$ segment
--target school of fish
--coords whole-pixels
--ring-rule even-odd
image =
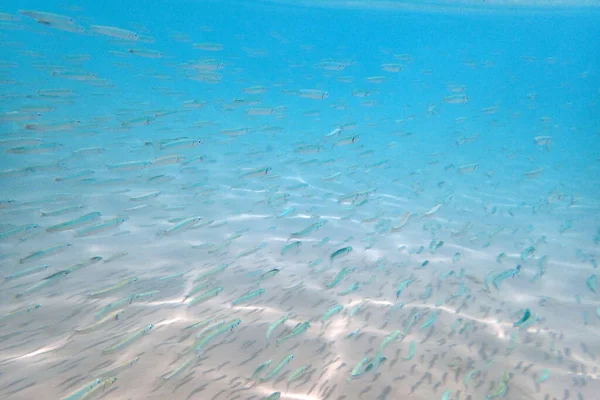
[[[600,392],[600,303],[597,270],[600,245],[599,164],[585,169],[554,160],[566,133],[559,118],[546,117],[534,88],[523,88],[517,104],[494,105],[480,101],[468,83],[430,80],[439,66],[420,61],[419,56],[373,46],[375,70],[345,47],[322,53],[319,43],[303,43],[282,31],[268,34],[284,56],[258,46],[240,30],[221,41],[209,21],[192,31],[157,32],[142,20],[124,24],[86,14],[84,5],[0,11],[0,34],[2,38],[0,144],[0,399],[294,399],[298,400],[491,399],[595,400]],[[501,55],[492,51],[464,58],[458,70],[475,70],[493,81]],[[513,63],[544,69],[558,68],[561,61],[524,55]],[[503,140],[501,132],[521,118],[532,128]],[[408,90],[428,92],[430,98],[399,99],[398,78]],[[577,101],[564,87],[554,91]],[[442,142],[430,131],[444,129]]]

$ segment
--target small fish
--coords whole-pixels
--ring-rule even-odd
[[[524,250],[523,251],[520,256],[523,262],[526,262],[533,258],[536,252],[536,249],[534,245],[530,246]]]
[[[277,320],[270,324],[270,325],[267,330],[266,335],[266,341],[268,341],[273,331],[279,326],[283,324],[288,320],[289,316],[286,315],[281,317]]]
[[[272,363],[272,360],[268,360],[260,364],[252,375],[249,379],[249,380],[253,380],[267,367]]]
[[[338,172],[331,175],[325,177],[321,177],[321,180],[326,181],[333,181],[340,177],[343,174],[340,172]]]
[[[340,139],[336,142],[334,143],[334,147],[337,147],[350,144],[353,144],[359,141],[360,137],[359,135],[351,135],[353,136],[348,136]]]
[[[325,225],[328,221],[329,220],[322,220],[314,223],[304,229],[300,231],[296,232],[290,234],[290,237],[295,238],[303,237],[314,231],[319,229]]]
[[[342,305],[337,305],[332,307],[325,312],[321,318],[321,320],[323,323],[328,319],[336,315],[342,311],[343,307]]]
[[[544,368],[541,372],[540,376],[534,381],[537,383],[542,383],[546,381],[549,377],[550,374],[548,369]]]
[[[266,176],[273,169],[270,167],[264,167],[256,169],[244,173],[240,175],[239,179],[254,178],[264,176]]]
[[[139,37],[137,33],[123,29],[110,26],[90,25],[90,30],[95,33],[111,37],[118,39],[129,40],[138,40]]]
[[[421,331],[425,329],[434,323],[437,318],[437,314],[432,312],[428,320],[424,323],[422,325],[420,329]]]
[[[401,230],[408,222],[411,216],[412,215],[410,211],[407,211],[400,222],[397,226],[392,226],[391,229],[392,232],[397,232]]]
[[[466,173],[475,171],[478,167],[478,164],[476,163],[470,163],[472,164],[468,164],[462,165],[457,167],[457,171],[460,173]]]
[[[396,330],[386,336],[382,342],[378,350],[378,353],[381,353],[388,345],[394,341],[399,337],[401,333],[399,330]]]
[[[150,324],[129,335],[128,337],[114,345],[107,348],[102,351],[106,354],[111,353],[117,350],[124,348],[136,339],[150,332],[153,328],[155,324]]]
[[[452,95],[448,96],[443,99],[444,102],[450,104],[463,104],[467,102],[468,102],[469,98],[467,96],[459,94],[460,95]]]
[[[69,242],[63,244],[57,245],[43,250],[37,251],[19,260],[19,263],[22,264],[32,260],[35,260],[53,255],[73,245]]]
[[[86,206],[80,205],[75,205],[73,206],[69,206],[60,208],[55,210],[49,211],[44,212],[44,211],[41,212],[41,216],[44,217],[57,216],[76,211],[83,209]]]
[[[107,316],[93,324],[86,327],[81,328],[77,328],[75,329],[75,333],[85,333],[90,332],[107,322],[113,320],[119,320],[121,316],[125,311],[126,310],[121,309]]]
[[[439,203],[434,206],[427,212],[423,214],[423,217],[428,217],[433,215],[434,214],[441,208],[442,204],[440,203]]]
[[[294,358],[294,354],[290,353],[280,361],[280,362],[271,372],[267,374],[262,378],[260,379],[261,383],[269,380],[278,374],[280,370],[284,367]]]
[[[158,281],[165,281],[182,277],[187,272],[176,272],[178,273],[174,273],[158,278]]]
[[[76,231],[76,237],[84,237],[103,232],[109,229],[114,228],[119,226],[128,219],[125,217],[117,217],[119,218],[114,218],[99,224],[80,229]]]
[[[334,261],[336,259],[345,255],[349,254],[353,249],[351,246],[347,246],[339,249],[333,252],[330,256],[330,261]]]
[[[289,251],[293,249],[297,249],[301,246],[302,242],[300,241],[294,241],[287,244],[281,249],[280,254],[282,256],[286,254]]]
[[[406,361],[407,361],[411,360],[414,355],[416,351],[416,343],[414,340],[410,342],[409,349],[409,354],[406,356],[402,358]]]
[[[166,374],[161,378],[164,380],[168,380],[172,378],[184,370],[188,367],[195,361],[196,361],[196,357],[192,357],[187,361],[181,364],[181,365],[170,372]]]
[[[355,282],[346,289],[338,293],[338,295],[343,296],[347,295],[356,291],[360,289],[361,285],[359,282]]]
[[[107,165],[107,168],[113,170],[133,170],[144,169],[149,166],[153,163],[150,161],[128,161],[126,162],[120,163]]]
[[[42,143],[34,145],[23,146],[6,149],[4,153],[19,154],[25,155],[32,154],[39,154],[46,153],[58,150],[62,147],[62,144],[53,142],[48,143]],[[27,129],[32,129],[31,126]]]
[[[94,171],[90,169],[86,169],[67,176],[57,177],[53,179],[56,182],[60,182],[74,180],[84,178],[91,175],[95,174],[95,171]]]
[[[190,301],[188,305],[190,307],[196,304],[198,304],[208,300],[209,299],[216,296],[221,293],[224,289],[223,287],[219,286],[218,286],[203,293],[197,296]]]
[[[301,376],[310,366],[308,365],[304,365],[299,367],[291,373],[287,381],[287,385],[289,388],[289,386],[293,381]]]
[[[184,331],[192,329],[196,329],[204,326],[208,324],[213,321],[214,318],[212,317],[186,326],[181,330]]]
[[[520,326],[527,321],[531,317],[531,313],[529,309],[526,309],[524,312],[523,316],[517,321],[514,324],[513,322],[513,327],[518,327]]]
[[[265,289],[264,288],[260,288],[249,292],[234,300],[230,303],[234,306],[241,303],[249,300],[255,297],[261,296],[265,291]]]
[[[257,86],[255,86],[244,88],[242,91],[249,94],[260,94],[266,92],[267,88],[265,86],[259,85]]]
[[[367,364],[364,371],[367,372],[375,372],[379,365],[380,365],[388,359],[381,354],[382,353],[377,353],[373,358],[369,364]]]
[[[596,274],[592,274],[586,279],[585,283],[589,290],[595,294],[597,293],[597,282],[598,278]]]
[[[193,350],[207,338],[204,335],[208,333],[209,335],[216,331],[221,329],[225,324],[224,320],[212,324],[206,327],[196,334],[196,339],[193,345],[179,353],[181,355],[186,355],[189,351]],[[211,323],[212,318],[205,322],[205,324]],[[198,326],[203,326],[202,324]]]
[[[362,328],[359,328],[355,329],[355,330],[351,332],[347,335],[346,336],[347,339],[353,337],[359,333],[361,329]]]
[[[298,323],[291,333],[276,340],[277,345],[278,344],[288,339],[292,338],[305,332],[310,326],[310,322],[306,321],[307,322]]]
[[[502,260],[506,257],[506,253],[505,252],[501,252],[496,258],[496,262],[501,263],[502,263]]]
[[[137,356],[132,359],[109,369],[98,374],[97,376],[100,377],[107,377],[114,376],[118,375],[121,371],[133,365],[139,361],[140,357],[141,356]]]
[[[547,146],[551,143],[552,137],[550,136],[535,136],[534,139],[535,144],[539,146]]]
[[[174,226],[163,231],[159,232],[158,237],[168,236],[191,228],[203,219],[199,216],[194,216],[185,219],[181,221]]]
[[[68,270],[61,270],[50,275],[38,282],[28,287],[25,291],[17,293],[14,298],[20,298],[27,294],[28,294],[36,290],[51,284],[57,281],[58,279],[67,275],[70,273]]]
[[[56,232],[64,231],[74,229],[80,226],[88,223],[98,218],[102,215],[100,212],[92,212],[79,217],[59,224],[48,227],[46,231],[51,233]]]
[[[199,275],[194,279],[194,283],[204,279],[208,277],[216,274],[225,270],[229,265],[228,263],[224,263]]]
[[[364,373],[365,366],[368,362],[369,358],[367,357],[363,357],[353,368],[350,375],[347,379],[348,383],[349,382],[353,379],[351,378],[357,377]]]
[[[130,201],[143,201],[160,196],[162,193],[159,191],[155,191],[151,192],[129,198]]]
[[[328,288],[332,288],[336,286],[346,275],[354,271],[356,267],[343,267],[338,273],[334,279],[330,282],[324,285]]]
[[[160,149],[162,150],[175,148],[182,147],[194,147],[202,143],[202,141],[198,139],[188,138],[181,138],[183,139],[179,139],[173,140],[163,143],[160,144]],[[189,102],[185,104],[190,104]],[[197,104],[199,103],[194,103]]]
[[[293,206],[281,212],[278,216],[278,218],[282,218],[296,211],[296,207]]]
[[[492,280],[492,284],[493,284],[495,288],[499,290],[499,283],[506,279],[510,277],[514,278],[519,273],[521,269],[521,265],[517,265],[514,269],[509,269],[495,275]]]
[[[107,149],[103,147],[86,147],[88,148],[84,148],[78,149],[73,151],[73,155],[78,156],[85,156],[94,155],[102,153]]]
[[[342,129],[340,128],[335,128],[329,133],[325,135],[325,137],[329,137],[333,136],[338,135],[342,132]]]
[[[402,68],[402,65],[400,64],[388,63],[390,64],[382,64],[381,67],[382,70],[388,72],[392,72],[397,73],[395,72],[400,72]]]
[[[190,297],[201,290],[206,288],[212,285],[214,283],[210,281],[204,281],[199,284],[193,287],[185,296],[183,300],[184,303],[189,297]]]
[[[129,48],[128,53],[133,54],[140,57],[147,58],[162,58],[162,53],[158,51],[154,50],[140,49],[130,49]]]
[[[493,389],[488,395],[485,400],[491,400],[491,399],[503,396],[507,391],[508,389],[508,385],[510,380],[510,376],[508,373],[504,373],[500,379],[500,380],[495,383]]]
[[[298,95],[303,98],[321,100],[328,98],[329,94],[327,91],[318,90],[312,89],[302,89],[297,91]]]
[[[85,395],[98,386],[102,382],[102,378],[97,378],[78,389],[68,396],[63,398],[62,400],[78,400],[82,399]]]
[[[126,285],[134,283],[138,281],[138,277],[130,277],[132,278],[127,278],[119,282],[112,286],[102,290],[90,294],[90,297],[96,297],[101,296],[113,291],[117,290],[122,287]]]
[[[35,310],[41,307],[41,305],[39,304],[32,304],[27,307],[21,308],[0,316],[0,321],[4,321],[5,320],[13,317],[20,314],[29,312],[33,310]]]
[[[36,224],[26,224],[28,225],[23,225],[13,228],[7,230],[1,233],[0,234],[0,240],[5,239],[14,235],[24,232],[29,232],[34,231],[40,228],[40,226]]]
[[[314,247],[321,247],[330,241],[330,238],[328,237],[324,237],[322,240],[317,243],[312,246]]]
[[[117,378],[115,375],[111,377],[102,378],[102,380],[96,386],[92,388],[80,397],[81,400],[89,399],[93,397],[95,393],[99,392],[100,390],[105,391],[107,387],[111,385],[115,382],[116,382]]]
[[[261,400],[278,400],[280,399],[281,393],[279,392],[275,392],[273,393],[267,397],[265,397]]]
[[[244,251],[243,251],[236,256],[236,258],[240,258],[245,257],[249,255],[251,255],[257,252],[263,248],[266,247],[267,243],[263,242],[251,248]]]
[[[215,337],[221,334],[229,331],[230,332],[241,323],[241,319],[236,319],[226,324],[220,328],[212,332],[201,340],[196,344],[195,349],[197,353],[197,359],[203,354],[202,348]]]
[[[81,269],[95,264],[103,260],[103,258],[99,256],[94,256],[82,262],[72,265],[64,270],[65,274],[70,274],[77,271]]]
[[[414,278],[410,278],[399,283],[399,284],[396,290],[396,298],[398,298],[402,293],[410,284],[414,282]]]
[[[131,304],[135,299],[136,294],[133,294],[112,302],[106,305],[98,311],[95,315],[95,319],[98,320],[102,319],[103,315],[108,312],[115,309],[120,307],[126,304]]]
[[[5,277],[5,281],[8,281],[33,274],[34,274],[50,267],[46,264],[42,264],[44,265],[40,265],[24,269],[18,272],[12,274]]]
[[[276,268],[274,268],[260,275],[259,280],[261,280],[261,281],[272,277],[276,275],[280,272],[280,269]]]

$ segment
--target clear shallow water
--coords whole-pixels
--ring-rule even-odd
[[[593,40],[600,34],[594,3],[568,4],[575,8],[520,8],[441,2],[427,8],[396,2],[318,4],[182,2],[175,5],[153,2],[64,4],[23,2],[5,4],[2,17],[2,67],[0,272],[4,280],[0,298],[0,396],[4,398],[209,399],[261,399],[279,391],[282,399],[594,399],[599,390],[597,363],[600,313],[596,282],[599,243],[598,140],[599,51]],[[305,321],[311,326],[279,343]],[[336,250],[349,246],[352,252],[331,258]],[[293,359],[274,370],[289,353]],[[271,364],[249,379],[269,359]]]

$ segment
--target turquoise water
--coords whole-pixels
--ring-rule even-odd
[[[597,283],[600,236],[599,160],[600,13],[595,2],[519,2],[279,1],[81,2],[10,1],[0,9],[0,113],[0,398],[15,399],[349,399],[596,399],[599,392],[600,310]]]

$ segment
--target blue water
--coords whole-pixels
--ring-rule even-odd
[[[0,10],[0,97],[0,275],[5,279],[0,295],[0,398],[213,399],[595,399],[600,387],[596,358],[600,350],[600,303],[596,286],[600,238],[600,46],[600,9],[589,1],[552,6],[521,2],[506,5],[486,2],[197,1],[153,2],[7,2]],[[265,377],[288,353],[295,356],[269,379],[248,379],[264,361],[273,360],[258,376]],[[135,31],[137,40],[99,35],[96,25]],[[116,301],[124,316],[102,320],[102,308]],[[311,327],[276,345],[276,341],[307,320]],[[189,325],[205,320],[213,329],[193,338],[203,330]],[[240,303],[233,301],[258,288],[265,291]],[[344,268],[350,268],[335,288],[328,286]],[[88,221],[73,221],[92,211],[100,215]],[[331,255],[348,245],[353,250],[340,258]],[[201,353],[192,349],[204,338],[209,343]],[[323,317],[337,304],[344,306],[339,314]],[[23,9],[62,15],[43,18]],[[217,51],[204,51],[198,43],[210,43]],[[514,327],[528,309],[532,317]],[[189,294],[202,281],[208,285]],[[386,336],[398,335],[384,346]]]

